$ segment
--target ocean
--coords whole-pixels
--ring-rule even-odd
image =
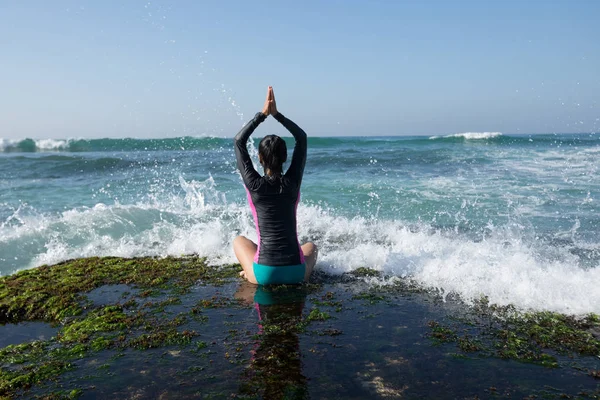
[[[339,275],[363,266],[382,271],[381,277],[369,278],[372,285],[387,285],[405,278],[444,296],[458,296],[468,304],[485,296],[496,305],[512,304],[521,309],[548,310],[580,315],[600,310],[600,134],[507,135],[485,132],[428,137],[311,137],[298,214],[299,240],[312,240],[321,248],[316,270],[328,275]],[[159,139],[0,140],[0,275],[78,257],[113,255],[126,257],[179,255],[196,253],[216,264],[236,262],[231,244],[237,234],[257,238],[241,180],[236,170],[232,139],[205,137]],[[255,163],[259,138],[248,144]],[[292,151],[294,139],[287,137],[288,151]]]

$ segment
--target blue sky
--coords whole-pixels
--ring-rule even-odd
[[[165,137],[187,135],[213,135],[230,137],[262,106],[267,86],[273,84],[280,111],[300,124],[310,135],[411,135],[490,131],[513,133],[593,132],[600,130],[600,1],[547,1],[268,1],[127,1],[4,1],[0,2],[0,138],[137,137]],[[273,120],[265,123],[264,133],[279,133],[280,128]]]

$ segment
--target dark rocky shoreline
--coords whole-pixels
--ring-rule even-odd
[[[316,398],[600,398],[600,318],[596,315],[577,317],[547,312],[527,312],[487,304],[484,299],[471,307],[456,301],[444,301],[407,281],[379,288],[364,282],[376,272],[364,268],[343,277],[317,276],[308,285],[259,288],[239,280],[239,265],[208,266],[203,258],[189,256],[181,258],[95,258],[71,260],[54,266],[44,266],[0,278],[0,398]]]

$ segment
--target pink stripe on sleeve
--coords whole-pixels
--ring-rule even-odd
[[[300,244],[298,240],[298,246],[300,259],[301,263],[305,263],[305,258]],[[297,209],[300,199],[300,191],[298,191],[298,196],[296,201],[294,213],[295,213],[297,219]],[[296,228],[295,226],[296,232],[296,237],[298,237],[297,230],[297,221],[296,222]]]
[[[260,250],[261,240],[259,227],[258,222],[257,212],[254,204],[252,200],[251,195],[248,189],[246,188],[247,197],[251,210],[254,219],[256,231],[258,237],[257,250],[254,257],[254,262],[258,263],[258,261]]]

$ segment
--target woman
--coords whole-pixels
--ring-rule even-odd
[[[308,280],[317,259],[317,247],[310,242],[300,246],[297,238],[296,211],[300,196],[300,187],[306,159],[307,147],[307,135],[301,128],[278,112],[272,87],[269,87],[263,111],[258,113],[234,138],[237,165],[242,177],[255,223],[258,237],[258,245],[243,236],[236,237],[233,244],[235,254],[244,270],[239,274],[253,284],[296,284]],[[247,150],[247,140],[262,121],[271,115],[278,121],[294,136],[296,142],[291,163],[286,173],[283,175],[283,164],[287,158],[287,148],[284,140],[275,135],[264,136],[259,145],[259,161],[264,169],[264,176],[260,176],[254,168]]]

